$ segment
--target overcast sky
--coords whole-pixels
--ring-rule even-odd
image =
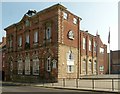
[[[80,17],[82,18],[81,24],[80,27],[83,30],[88,30],[88,32],[94,35],[96,35],[97,30],[100,36],[104,44],[108,44],[108,36],[109,28],[110,26],[111,37],[110,35],[111,41],[111,50],[117,50],[118,48],[118,2],[59,2],[60,3],[65,6],[68,10]],[[5,32],[3,29],[8,26],[12,24],[20,21],[25,13],[30,9],[34,9],[38,11],[40,11],[46,8],[58,3],[58,2],[31,2],[33,3],[27,2],[28,3],[22,2],[7,2],[7,0],[4,0],[4,2],[2,2],[2,9],[1,6],[1,2],[0,5],[0,13],[2,13],[2,15],[0,15],[0,22],[2,18],[2,27],[0,27],[1,31],[0,38],[0,42],[3,35],[4,36],[5,36]],[[98,0],[94,0],[92,1],[96,1]],[[30,0],[32,1],[34,0]],[[113,0],[109,0],[111,1]]]

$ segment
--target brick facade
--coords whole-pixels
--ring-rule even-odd
[[[82,75],[88,75],[105,74],[107,70],[106,58],[107,52],[106,53],[107,46],[102,43],[99,35],[95,36],[92,35],[87,32],[80,30],[80,21],[83,20],[70,12],[63,6],[59,4],[58,4],[39,12],[33,11],[28,11],[24,16],[21,21],[6,28],[5,27],[7,40],[6,67],[6,79],[9,80],[20,80],[29,78],[32,82],[35,78],[37,80],[36,81],[48,79],[52,79],[57,80],[57,78],[78,78]],[[82,65],[82,60],[86,61],[86,68],[83,72]],[[84,50],[83,48],[83,37],[85,37],[86,41],[86,46]],[[96,68],[97,69],[93,70],[94,63],[93,65],[94,60],[97,63]],[[34,74],[34,68],[38,68],[38,70],[35,71],[39,71],[37,75]],[[20,67],[19,63],[20,61],[23,66],[24,67],[21,67],[23,70],[19,70],[18,67]],[[101,46],[104,51],[101,55],[99,50]],[[91,49],[89,52],[89,40],[91,40]],[[104,70],[100,71],[99,70],[100,65],[104,67]],[[96,49],[94,52],[94,41],[97,45]],[[40,65],[39,66],[39,68],[35,65],[35,67],[34,67],[34,63]],[[37,33],[37,38],[36,40],[35,33],[36,31]],[[88,68],[88,62],[91,62],[89,66]],[[34,15],[30,14],[34,12]],[[20,74],[18,74],[18,71],[20,71]],[[28,74],[27,76],[26,74],[26,70]],[[91,69],[89,70],[90,65]],[[9,46],[12,45],[11,47]],[[30,63],[30,68],[29,66]]]
[[[0,64],[0,74],[3,76],[0,76],[1,77],[3,78],[0,78],[1,79],[4,81],[5,79],[5,61],[6,57],[5,59],[6,49],[6,37],[2,37],[2,42],[0,44],[0,59],[1,57]]]
[[[110,54],[111,64],[110,64],[111,66],[110,70],[111,68],[111,74],[120,74],[120,62],[119,64],[120,60],[120,50],[115,50],[117,51],[111,51]]]

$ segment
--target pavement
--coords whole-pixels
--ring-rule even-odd
[[[71,90],[84,91],[97,92],[99,92],[107,94],[108,93],[116,94],[119,92],[111,91],[107,91],[99,90],[87,89],[83,89],[70,87],[66,87],[56,86],[51,86],[40,83],[25,83],[11,82],[2,82],[2,85],[3,87],[8,86],[29,86],[40,87],[41,88],[42,87],[47,88],[60,89],[67,90]]]

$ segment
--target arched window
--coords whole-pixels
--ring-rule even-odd
[[[51,27],[49,25],[46,29],[46,40],[50,40],[51,36]]]
[[[51,70],[51,58],[49,56],[47,59],[47,71],[50,72]]]
[[[25,24],[26,27],[30,26],[30,24],[29,20],[27,20],[26,19]]]
[[[83,59],[82,64],[82,68],[85,72],[86,68],[86,61],[87,60]]]
[[[22,36],[19,36],[18,39],[18,46],[21,47],[22,45]]]
[[[10,70],[12,73],[13,69],[13,61],[10,61]]]
[[[25,73],[26,75],[30,75],[30,58],[28,57],[26,57],[25,62]]]
[[[23,64],[22,59],[19,59],[18,62],[18,74],[23,74]]]
[[[57,60],[53,59],[55,60],[52,60],[52,64],[53,62],[52,66],[53,65],[52,67],[55,69],[57,66]]]
[[[90,72],[92,69],[92,63],[91,58],[88,63],[89,63],[88,65]]]
[[[34,43],[37,43],[38,41],[38,31],[35,31],[34,34]]]
[[[94,64],[94,69],[96,72],[97,67],[97,63],[95,59]]]
[[[97,61],[95,59],[93,65],[94,74],[97,74]]]
[[[40,59],[37,58],[33,59],[33,75],[39,75],[39,60]]]

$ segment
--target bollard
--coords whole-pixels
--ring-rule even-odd
[[[94,79],[92,79],[92,88],[94,91]]]
[[[78,79],[76,79],[76,88],[78,88]]]
[[[65,87],[65,78],[63,78],[63,87]]]
[[[52,82],[52,86],[54,86],[54,82]]]
[[[112,91],[114,91],[114,79],[112,79]]]

